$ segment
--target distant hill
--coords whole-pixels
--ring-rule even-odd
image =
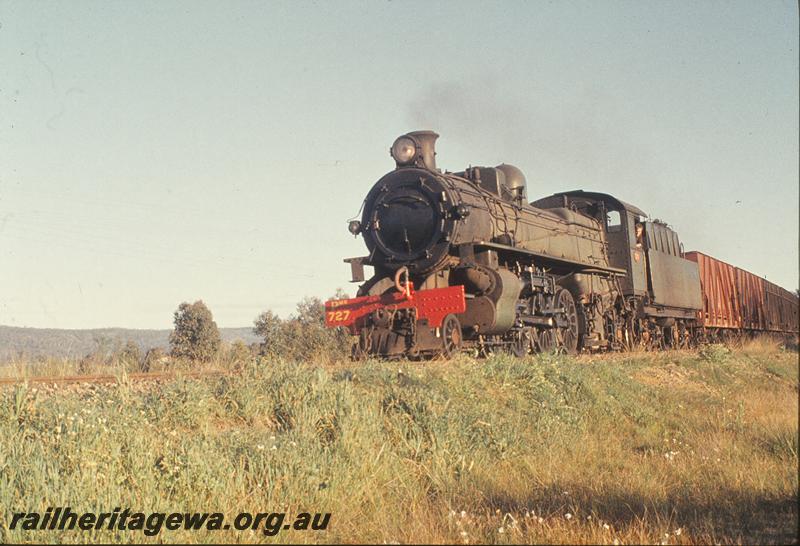
[[[46,329],[0,326],[0,359],[6,359],[21,354],[31,357],[45,356],[62,357],[82,357],[101,345],[111,347],[124,345],[128,340],[135,342],[143,351],[155,347],[168,348],[170,330],[147,330],[116,328],[90,329]],[[252,333],[252,328],[219,328],[223,340],[229,342],[239,339],[248,344],[261,340]]]

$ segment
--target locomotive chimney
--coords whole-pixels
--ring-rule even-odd
[[[398,168],[413,166],[424,168],[432,171],[436,171],[435,154],[435,142],[439,135],[432,131],[424,130],[426,131],[416,131],[408,133],[397,138],[390,149],[390,154],[394,159]]]
[[[411,137],[418,143],[418,154],[417,161],[422,163],[422,166],[435,172],[436,168],[435,155],[435,142],[439,136],[435,131],[426,130],[421,131],[414,131],[407,134]]]

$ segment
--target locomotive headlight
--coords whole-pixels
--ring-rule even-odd
[[[416,143],[410,138],[406,136],[401,136],[395,140],[390,150],[390,154],[398,164],[403,165],[410,163],[414,160],[417,150]]]
[[[348,228],[349,232],[355,236],[357,236],[361,231],[361,222],[357,220],[352,220],[354,221],[349,222]]]

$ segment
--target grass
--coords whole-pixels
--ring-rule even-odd
[[[165,383],[129,383],[122,377],[117,385],[37,388],[23,385],[3,389],[0,399],[0,542],[210,542],[533,543],[797,543],[798,534],[798,355],[767,341],[756,341],[732,350],[714,346],[698,352],[638,353],[580,357],[542,356],[519,360],[503,357],[427,363],[304,363],[256,361],[245,364],[239,375],[203,380],[180,379]],[[332,512],[331,525],[325,532],[286,531],[273,538],[254,531],[164,531],[154,538],[133,531],[33,532],[7,529],[12,511],[42,510],[59,504],[77,510],[109,511],[118,506],[144,511],[220,511],[231,517],[241,511]]]
[[[143,372],[141,362],[116,358],[112,354],[102,357],[92,356],[82,359],[78,359],[63,357],[40,357],[29,359],[23,356],[10,358],[0,362],[0,379],[77,376],[88,375],[112,375],[119,376],[125,374]],[[235,368],[243,362],[235,361],[235,355],[228,349],[218,358],[202,365],[179,359],[174,359],[166,355],[158,361],[151,364],[146,371],[158,372],[167,371],[181,372],[202,370],[207,371],[217,371]]]

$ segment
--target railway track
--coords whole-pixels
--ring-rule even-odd
[[[32,384],[92,384],[115,383],[124,378],[130,381],[160,381],[176,379],[180,377],[189,378],[219,377],[232,374],[231,372],[217,371],[190,371],[186,372],[140,372],[116,375],[110,374],[98,374],[62,376],[0,377],[0,387],[10,385],[27,383]]]

